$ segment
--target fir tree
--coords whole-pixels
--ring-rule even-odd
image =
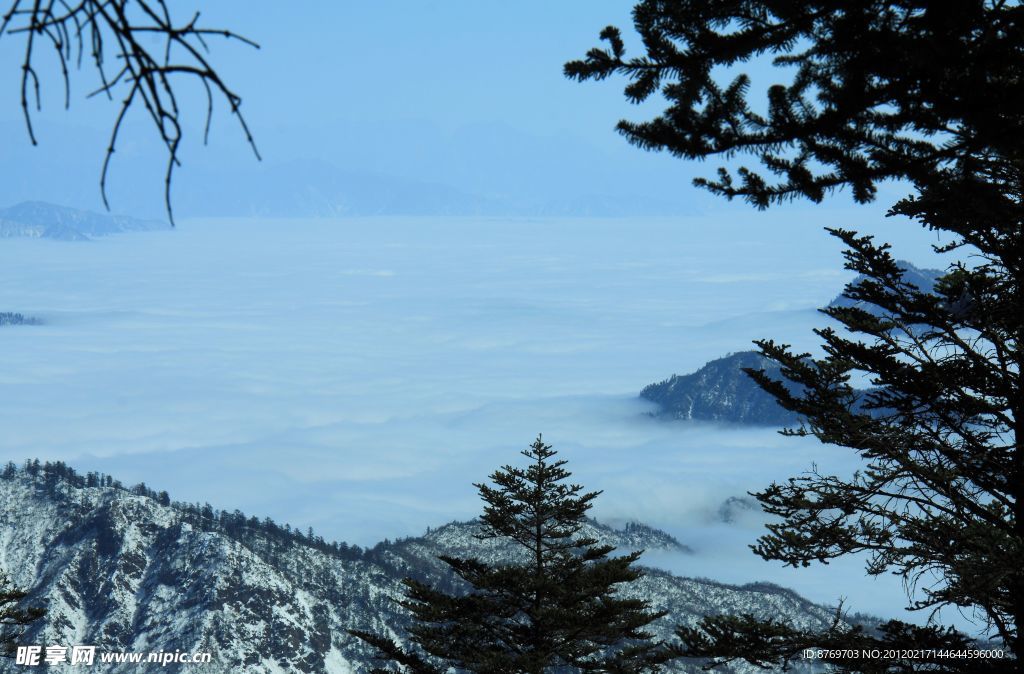
[[[769,487],[757,496],[767,511],[780,517],[754,549],[762,557],[801,567],[856,553],[868,554],[868,574],[897,573],[912,590],[912,608],[929,611],[946,607],[971,612],[1018,659],[1022,653],[1018,627],[1024,617],[1024,461],[1020,425],[1024,402],[1020,378],[1024,304],[1021,296],[1024,207],[1024,110],[1018,101],[1024,66],[1024,11],[1019,2],[854,1],[783,3],[754,0],[680,1],[644,0],[633,9],[646,54],[627,60],[621,32],[609,26],[601,35],[610,45],[566,66],[567,75],[580,79],[627,76],[626,97],[638,103],[660,91],[669,104],[664,113],[646,122],[620,122],[619,130],[637,145],[691,159],[751,154],[763,168],[720,169],[718,177],[696,182],[727,198],[742,197],[760,209],[799,196],[819,202],[830,190],[849,187],[856,202],[872,201],[882,180],[906,181],[914,192],[889,210],[946,235],[941,251],[961,254],[930,294],[908,282],[884,245],[847,230],[830,230],[847,245],[847,267],[865,276],[845,291],[857,303],[825,310],[842,327],[819,330],[825,357],[812,358],[769,340],[758,342],[763,354],[779,362],[790,387],[754,371],[754,379],[805,422],[790,432],[854,450],[866,467],[850,479],[815,472]],[[966,638],[934,625],[921,629],[893,621],[871,634],[837,625],[817,634],[743,615],[707,618],[698,629],[680,629],[683,654],[767,664],[791,660],[806,645],[907,648],[970,644]],[[895,659],[838,663],[859,671],[980,671],[999,662]],[[767,113],[757,112],[747,75],[740,73],[725,86],[716,81],[723,69],[771,56],[781,82],[766,89]],[[866,375],[873,387],[865,402],[858,399],[848,381]],[[1009,659],[1001,668],[1015,671],[1020,660]]]
[[[380,672],[440,673],[451,667],[470,672],[535,673],[551,671],[582,672],[628,672],[654,670],[664,651],[644,628],[664,614],[651,611],[645,601],[620,597],[621,588],[642,575],[633,565],[641,553],[609,557],[614,548],[580,535],[588,511],[599,492],[584,492],[582,486],[568,483],[564,460],[554,460],[555,452],[539,438],[523,454],[532,462],[525,468],[506,466],[489,476],[494,485],[475,484],[485,504],[480,538],[508,541],[516,551],[515,560],[494,565],[474,558],[440,557],[465,584],[465,594],[447,594],[413,579],[405,579],[406,597],[401,603],[411,614],[412,624],[408,631],[414,649],[405,649],[386,637],[356,630],[351,633],[375,647],[381,659],[399,667],[374,670]]]

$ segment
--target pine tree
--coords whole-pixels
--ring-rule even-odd
[[[375,647],[382,659],[400,668],[374,670],[380,672],[442,673],[452,666],[459,671],[516,673],[565,672],[628,672],[653,670],[666,651],[643,629],[664,614],[651,611],[645,601],[620,597],[621,588],[642,575],[633,565],[641,552],[609,558],[614,547],[581,535],[587,512],[600,492],[584,492],[580,485],[565,483],[570,476],[563,460],[554,460],[556,452],[539,437],[523,454],[532,462],[525,468],[506,466],[490,475],[493,485],[475,484],[485,504],[479,537],[509,542],[516,552],[512,561],[494,564],[471,558],[440,557],[466,586],[465,594],[447,594],[417,580],[405,579],[406,595],[402,603],[413,619],[407,634],[415,649],[405,649],[386,637],[355,630],[351,633]]]
[[[8,656],[13,655],[18,645],[18,640],[24,627],[41,617],[45,612],[39,608],[19,608],[23,600],[27,597],[26,593],[15,588],[6,573],[0,570],[0,656]]]
[[[639,102],[659,92],[668,100],[668,110],[650,121],[619,123],[619,130],[634,144],[691,159],[753,155],[763,168],[720,169],[717,177],[696,182],[727,198],[742,197],[760,209],[800,196],[819,203],[830,190],[849,187],[858,203],[875,199],[878,182],[895,179],[908,182],[914,192],[889,210],[944,234],[948,243],[936,250],[961,254],[930,294],[905,281],[887,246],[847,230],[830,230],[847,245],[847,266],[865,277],[845,291],[857,303],[825,310],[841,327],[818,330],[826,355],[816,359],[769,340],[758,341],[763,354],[779,362],[794,387],[751,373],[783,406],[805,419],[793,432],[854,450],[866,467],[850,479],[813,472],[770,487],[756,495],[767,511],[780,517],[754,549],[759,556],[799,567],[866,552],[868,574],[897,573],[912,587],[912,608],[929,611],[945,607],[970,612],[1019,659],[1023,652],[1018,629],[1024,617],[1024,455],[1020,426],[1024,403],[1020,376],[1024,305],[1021,294],[1024,223],[1024,108],[1018,102],[1024,71],[1024,10],[1019,2],[844,1],[785,3],[751,0],[684,1],[644,0],[633,11],[646,54],[627,60],[621,32],[609,26],[601,35],[610,45],[566,66],[567,75],[580,79],[628,76],[627,98]],[[897,648],[971,645],[965,637],[935,625],[921,629],[893,621],[871,634],[837,625],[822,634],[743,616],[708,617],[698,629],[680,629],[683,654],[766,664],[792,660],[804,646]],[[1019,661],[894,660],[838,663],[856,671],[982,671],[983,666],[1016,671]],[[745,73],[720,86],[721,69],[771,56],[781,82],[766,89],[767,113],[759,113]],[[849,385],[854,376],[867,376],[872,388],[865,401]]]

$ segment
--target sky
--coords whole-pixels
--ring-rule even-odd
[[[181,93],[191,102],[190,123],[176,195],[184,211],[203,215],[203,205],[192,206],[190,192],[202,189],[197,183],[229,184],[252,172],[300,162],[325,162],[342,169],[448,185],[470,192],[524,199],[541,191],[550,197],[611,190],[626,196],[669,201],[677,209],[690,207],[674,190],[687,184],[692,171],[679,161],[635,151],[613,132],[614,123],[629,110],[618,86],[579,85],[562,77],[563,62],[583,55],[604,25],[628,20],[628,7],[620,3],[521,3],[512,12],[507,5],[490,2],[303,3],[299,12],[293,3],[227,2],[199,5],[205,25],[229,28],[261,44],[258,51],[236,42],[211,40],[211,59],[225,79],[243,98],[243,109],[265,161],[258,166],[240,132],[220,100],[210,147],[201,148],[199,129],[206,116],[200,89],[187,82]],[[41,59],[43,110],[36,115],[40,147],[30,152],[19,109],[20,71],[16,66],[0,71],[0,113],[8,157],[19,163],[20,190],[44,195],[39,183],[84,207],[98,207],[97,176],[115,110],[103,97],[83,98],[98,82],[88,66],[73,74],[71,110],[63,110],[63,90],[54,59]],[[160,150],[140,110],[130,118],[112,173],[113,209],[147,215],[160,214]],[[0,41],[0,62],[19,65],[23,45],[10,35]],[[58,176],[44,170],[56,159],[63,168]],[[173,5],[181,16],[188,16],[188,2]],[[0,198],[14,199],[12,189],[0,190]]]
[[[278,3],[225,0],[201,6],[204,23],[230,28],[260,43],[260,49],[212,40],[212,61],[237,92],[264,159],[258,163],[221,104],[208,148],[198,142],[205,107],[197,91],[183,92],[193,119],[173,193],[180,220],[175,231],[120,235],[82,244],[28,240],[0,240],[0,309],[41,317],[46,325],[3,331],[0,340],[0,460],[57,459],[171,492],[172,497],[265,516],[362,545],[474,515],[479,503],[470,485],[544,432],[573,461],[586,485],[607,490],[597,514],[615,522],[638,519],[663,527],[704,552],[678,570],[737,583],[766,578],[794,586],[818,601],[833,601],[844,586],[820,571],[796,577],[754,561],[746,549],[756,528],[722,530],[711,517],[722,500],[825,460],[819,447],[785,441],[772,430],[667,425],[650,419],[636,395],[643,386],[748,345],[753,338],[779,335],[810,348],[816,313],[851,278],[823,225],[872,231],[897,244],[896,254],[922,266],[941,266],[928,250],[935,238],[911,223],[887,220],[884,209],[906,189],[886,185],[877,204],[856,206],[842,193],[817,206],[796,203],[761,213],[713,198],[689,184],[717,167],[637,150],[613,131],[617,119],[650,117],[659,103],[634,107],[623,100],[622,81],[577,84],[562,77],[563,62],[583,55],[606,24],[629,25],[629,3],[482,2],[478,0]],[[64,111],[58,70],[43,76],[43,110],[35,116],[40,147],[30,148],[18,108],[20,44],[6,35],[0,41],[0,207],[31,198],[101,211],[97,179],[115,110],[107,101],[83,98],[96,82],[88,68],[74,75],[70,111]],[[162,218],[162,152],[138,114],[125,127],[110,178],[113,211]],[[843,567],[856,610],[895,611],[903,604],[898,583],[868,584],[856,565]],[[314,190],[390,217],[327,217],[299,195]],[[483,203],[509,212],[486,217],[413,217],[417,202],[443,209]],[[775,75],[757,63],[754,86]],[[552,212],[615,217],[553,219]],[[190,2],[175,2],[172,9],[187,16]],[[604,204],[596,213],[579,213],[589,203]]]
[[[542,135],[576,132],[585,137],[609,128],[611,120],[601,116],[625,109],[616,93],[593,87],[589,94],[563,79],[561,65],[596,43],[597,32],[607,23],[628,20],[627,4],[595,1],[584,6],[527,2],[512,11],[501,3],[468,1],[351,3],[309,2],[299,11],[286,3],[226,1],[206,4],[183,2],[173,5],[181,17],[190,15],[189,6],[202,9],[201,21],[208,26],[229,28],[260,44],[259,51],[228,41],[211,42],[211,57],[226,79],[242,94],[255,128],[268,130],[263,142],[269,153],[290,151],[274,144],[280,130],[307,131],[310,138],[331,139],[330,129],[340,122],[380,122],[415,119],[440,126],[445,131],[480,122],[508,123],[526,132]],[[64,114],[59,108],[62,89],[55,82],[44,102],[55,118]],[[74,116],[88,115],[89,125],[105,118],[92,112],[102,106],[81,105],[74,95]],[[21,73],[7,71],[5,81],[9,105],[16,105],[20,91],[10,92]],[[8,61],[20,57],[20,45],[9,35],[3,52]],[[81,74],[92,84],[91,73],[84,67]],[[89,86],[78,86],[76,93],[85,93]],[[294,148],[302,154],[313,148]]]
[[[581,3],[524,2],[515,4],[447,0],[443,2],[335,2],[279,3],[226,0],[214,3],[175,2],[173,10],[183,17],[200,8],[202,25],[229,28],[259,43],[259,49],[226,40],[210,40],[210,60],[243,101],[242,108],[264,160],[258,163],[223,101],[217,101],[210,146],[201,145],[206,100],[196,83],[180,80],[187,134],[174,187],[175,204],[181,216],[268,214],[283,216],[323,214],[299,210],[284,195],[272,200],[266,193],[296,192],[340,170],[343,184],[370,175],[447,187],[460,193],[499,201],[506,210],[587,215],[582,204],[608,203],[609,214],[685,214],[745,208],[742,204],[729,205],[689,185],[694,176],[714,174],[715,163],[695,164],[634,148],[613,129],[618,119],[647,119],[664,107],[658,97],[638,107],[625,101],[622,80],[579,83],[565,79],[561,66],[599,44],[598,32],[609,23],[624,27],[631,49],[639,42],[630,29],[629,3],[600,1]],[[85,208],[102,208],[96,187],[116,108],[102,97],[85,98],[99,83],[88,64],[72,74],[70,110],[63,108],[63,88],[55,59],[41,51],[38,62],[43,110],[34,113],[40,146],[31,149],[19,109],[22,36],[7,35],[1,41],[0,116],[8,174],[0,187],[0,205],[26,198],[47,199]],[[108,184],[113,211],[142,216],[162,217],[163,152],[140,108],[128,116]],[[782,74],[760,62],[749,66],[756,89],[778,80]],[[396,198],[381,206],[394,212]]]

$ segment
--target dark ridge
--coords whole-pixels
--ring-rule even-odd
[[[904,260],[897,260],[896,264],[903,272],[903,280],[915,286],[920,291],[926,293],[933,293],[937,280],[947,273],[937,269],[921,269]],[[875,306],[862,301],[854,300],[847,296],[844,291],[835,297],[827,306],[832,307],[857,307],[865,310],[878,316],[880,310]],[[857,284],[867,279],[864,275],[859,275],[847,286]]]
[[[647,386],[640,393],[641,398],[657,403],[661,409],[654,415],[663,418],[713,421],[771,426],[783,426],[795,424],[799,420],[795,414],[781,407],[771,395],[765,392],[744,372],[743,368],[764,369],[770,377],[783,380],[778,364],[753,351],[745,351],[728,355],[710,362],[695,372],[687,375],[674,375],[659,383]]]
[[[12,312],[0,312],[0,326],[11,325],[39,325],[43,324],[43,320],[30,316],[26,316],[20,313]]]

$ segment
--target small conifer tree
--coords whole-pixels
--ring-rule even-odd
[[[539,438],[523,453],[532,462],[525,469],[507,465],[489,476],[494,485],[476,484],[485,503],[480,538],[508,540],[515,551],[512,561],[494,564],[471,558],[440,557],[465,584],[467,592],[451,595],[412,579],[405,579],[406,595],[402,604],[414,619],[408,633],[413,649],[404,648],[387,637],[360,631],[351,633],[375,647],[388,666],[375,672],[441,673],[450,668],[474,672],[630,672],[654,670],[665,651],[644,628],[664,614],[652,611],[644,600],[623,598],[618,590],[642,575],[633,565],[641,552],[609,558],[614,547],[581,535],[589,508],[600,492],[584,492],[581,485],[567,483],[566,460],[553,460],[556,452]]]

